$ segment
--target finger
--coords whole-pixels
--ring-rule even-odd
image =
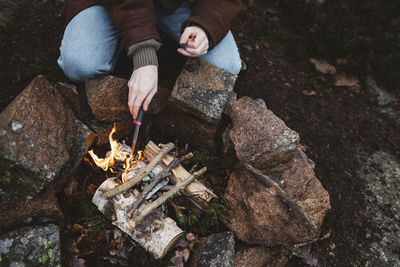
[[[182,48],[178,48],[177,51],[183,55],[186,56],[192,57],[195,55],[191,55],[193,54],[187,52],[186,50]]]
[[[190,38],[187,43],[186,46],[194,49],[198,48],[206,41],[207,37],[203,34],[199,34],[194,38]]]
[[[190,53],[193,56],[197,56],[202,55],[206,53],[208,48],[208,44],[207,43],[203,43],[200,48],[195,49],[187,47],[186,50],[186,52]]]
[[[134,106],[134,102],[136,98],[135,98],[131,100],[130,100],[128,104],[130,112],[131,113],[133,118],[136,119],[137,115],[137,111],[135,112]]]
[[[133,110],[135,115],[134,117],[136,120],[137,115],[139,110],[142,105],[143,101],[145,97],[143,94],[138,94],[138,95],[135,100],[133,106]]]
[[[191,31],[187,29],[185,29],[181,36],[179,44],[180,43],[182,45],[187,43],[191,34]]]
[[[202,50],[201,55],[206,54],[208,52],[209,44],[210,43],[206,42],[202,45],[201,50]]]
[[[137,114],[137,112],[135,115],[134,110],[134,103],[137,96],[137,91],[133,89],[131,90],[129,90],[128,101],[128,106],[129,110],[133,117],[134,118],[136,118]]]
[[[147,111],[152,99],[153,98],[157,91],[157,87],[155,87],[146,98],[143,104],[143,110],[146,111]]]

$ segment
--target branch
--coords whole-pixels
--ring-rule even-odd
[[[102,194],[102,197],[106,198],[110,198],[122,193],[124,193],[141,181],[142,179],[152,171],[161,160],[164,156],[166,154],[176,146],[172,143],[168,143],[168,144],[162,146],[162,149],[152,161],[130,180],[125,183],[118,186],[109,191]]]
[[[166,168],[155,176],[150,184],[147,185],[143,190],[131,207],[128,212],[127,215],[129,218],[132,217],[133,213],[141,204],[145,199],[146,197],[157,184],[164,178],[170,175],[170,173],[171,169],[177,166],[186,160],[194,156],[191,152],[186,155],[181,157],[170,162]]]
[[[133,217],[129,222],[132,228],[135,228],[137,224],[141,222],[145,217],[155,209],[161,205],[170,198],[177,194],[181,189],[185,187],[189,184],[194,180],[205,173],[207,169],[205,166],[204,168],[203,168],[197,172],[193,173],[191,176],[175,185],[174,188],[167,192],[154,201],[146,205],[138,214],[133,216]]]

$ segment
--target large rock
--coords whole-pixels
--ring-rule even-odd
[[[276,181],[250,165],[243,163],[235,169],[230,178],[225,196],[228,207],[227,225],[239,239],[249,244],[257,244],[265,246],[302,243],[316,240],[319,235],[319,228],[326,213],[330,207],[328,194],[321,185],[314,175],[307,178],[308,183],[297,186],[295,180],[301,176],[301,169],[313,168],[309,166],[302,166],[299,162],[287,168],[287,172],[281,176],[282,180]],[[304,162],[302,158],[296,157],[295,161]],[[292,184],[296,188],[291,188]]]
[[[279,267],[285,267],[288,261],[288,257],[278,250],[270,248],[262,247],[252,247],[248,248],[240,248],[236,250],[234,261],[234,267],[261,267],[268,266]]]
[[[86,92],[88,103],[95,118],[102,122],[110,122],[126,120],[131,120],[132,116],[130,114],[128,106],[128,91],[127,80],[125,79],[113,76],[105,76],[105,77],[94,79],[90,79],[86,81]]]
[[[360,156],[359,163],[360,167],[357,174],[360,180],[365,183],[366,187],[365,194],[366,202],[366,207],[363,212],[365,217],[369,219],[369,224],[363,228],[366,238],[369,242],[364,243],[360,250],[366,260],[366,266],[400,266],[399,255],[400,245],[400,163],[396,157],[383,151],[377,151],[371,154],[363,152],[356,153]]]
[[[58,82],[55,86],[58,92],[62,95],[65,102],[72,110],[77,117],[79,118],[80,116],[83,112],[83,108],[80,102],[78,90],[76,86],[74,85],[61,82]]]
[[[275,181],[285,192],[290,199],[294,201],[300,206],[315,225],[321,226],[326,213],[330,208],[330,198],[328,193],[322,186],[318,179],[316,178],[314,170],[315,165],[313,161],[307,158],[307,156],[301,150],[297,150],[294,158],[288,163],[267,171],[267,175]]]
[[[100,78],[90,79],[86,82],[86,92],[88,103],[95,118],[101,122],[109,123],[125,121],[132,122],[132,116],[128,107],[128,85],[127,87],[128,80],[111,75]],[[166,87],[159,86],[157,92],[154,96],[151,102],[147,113],[154,114],[161,112],[166,106],[170,92]]]
[[[192,115],[177,109],[173,106],[169,105],[165,112],[158,114],[152,124],[153,128],[158,137],[162,137],[168,140],[175,139],[179,140],[183,144],[187,143],[194,146],[200,147],[206,142],[211,142],[214,140],[219,128],[219,126],[215,124],[206,122]]]
[[[1,266],[61,266],[61,255],[60,246],[59,227],[55,225],[48,225],[46,226],[38,226],[24,227],[18,230],[6,233],[0,236],[0,246]]]
[[[54,189],[50,186],[40,194],[32,198],[30,197],[23,198],[11,197],[4,197],[0,198],[0,219],[0,232],[10,229],[18,225],[37,223],[52,222],[57,223],[62,217],[62,215]]]
[[[233,126],[230,132],[230,137],[234,144],[237,156],[240,161],[248,163],[260,169],[267,169],[289,161],[294,157],[299,141],[299,137],[297,133],[286,126],[284,122],[267,109],[264,102],[260,99],[254,100],[248,97],[243,97],[235,101],[230,102],[228,108]]]
[[[46,184],[55,180],[59,182],[78,165],[86,151],[86,142],[91,131],[76,118],[72,111],[65,103],[59,92],[42,76],[37,76],[14,100],[0,115],[0,196],[8,196],[35,195],[43,189]]]
[[[170,104],[185,112],[192,114],[197,117],[210,123],[218,123],[220,120],[226,104],[233,95],[233,89],[237,76],[217,67],[216,67],[205,61],[200,59],[190,58],[187,62],[177,80],[169,99]]]
[[[221,233],[217,233],[201,239],[199,243],[196,247],[196,250],[193,262],[190,266],[203,267],[232,267],[234,262],[234,251],[235,243],[234,236],[232,232],[223,232]]]

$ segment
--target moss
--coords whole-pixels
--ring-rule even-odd
[[[196,150],[192,153],[194,154],[193,161],[197,163],[202,166],[207,165],[211,160],[214,153],[214,145],[212,142],[208,141],[207,141],[197,150]]]
[[[49,263],[49,264],[54,265],[55,261],[55,254],[53,249],[49,249],[47,255],[48,253]]]
[[[40,264],[44,264],[48,263],[48,261],[49,259],[47,254],[44,254],[38,257],[38,261]]]
[[[44,245],[46,249],[53,244],[52,243],[52,242],[46,239],[45,238],[43,245],[44,243]]]
[[[98,210],[96,206],[92,203],[90,198],[86,198],[81,199],[77,199],[77,202],[75,203],[73,208],[77,210],[76,214],[78,215],[77,220],[77,222],[84,225],[88,225],[91,224],[91,227],[89,229],[89,236],[92,237],[96,236],[99,230],[105,229],[105,225],[109,223],[102,214]]]

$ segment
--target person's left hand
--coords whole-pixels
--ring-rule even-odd
[[[189,26],[191,27],[186,27],[184,31],[181,36],[179,44],[180,43],[181,45],[185,45],[185,48],[178,48],[178,52],[185,56],[194,57],[196,57],[207,53],[209,46],[209,42],[207,36],[207,35],[200,27],[194,26]]]

